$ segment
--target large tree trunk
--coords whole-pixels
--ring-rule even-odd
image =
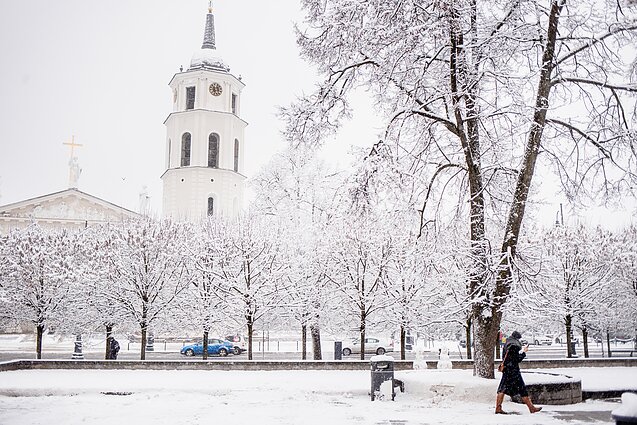
[[[406,331],[404,325],[405,324],[401,324],[400,329],[400,343],[401,347],[400,354],[400,358],[401,360],[405,360],[406,356]]]
[[[308,325],[304,324],[301,326],[302,346],[302,360],[306,360],[307,358],[307,326]]]
[[[252,360],[253,358],[253,324],[251,316],[247,316],[247,322],[248,344],[248,360]]]
[[[359,327],[360,341],[360,360],[364,360],[365,358],[365,345],[366,323],[366,318],[365,309],[361,307],[360,314],[360,323]]]
[[[147,325],[143,322],[142,321],[141,330],[141,349],[140,360],[145,360],[146,356],[147,333]]]
[[[465,331],[466,351],[466,355],[468,360],[472,359],[472,352],[473,338],[471,330],[471,317],[469,317],[466,322]]]
[[[584,351],[584,356],[585,358],[589,358],[589,354],[588,337],[588,330],[586,326],[585,325],[582,329],[582,335]]]
[[[106,326],[105,324],[106,332],[106,340],[105,355],[105,359],[109,359],[110,345],[111,340],[112,336],[113,326],[112,324],[107,324]]]
[[[41,360],[42,356],[42,342],[44,330],[44,325],[39,323],[36,327],[36,358]]]
[[[313,360],[322,360],[322,355],[320,335],[320,327],[316,324],[312,324],[314,325],[310,325],[310,330],[312,339],[313,347]]]
[[[484,378],[494,378],[493,344],[500,326],[502,314],[501,310],[510,292],[512,278],[511,261],[516,255],[518,241],[542,137],[543,130],[546,124],[546,117],[549,105],[548,101],[551,89],[551,79],[555,58],[555,44],[558,31],[559,16],[566,0],[552,0],[551,9],[548,20],[547,41],[543,51],[542,64],[536,97],[535,111],[524,154],[522,166],[519,173],[510,209],[508,213],[501,252],[501,258],[490,305],[481,306],[475,303],[473,310],[475,351],[474,374]]]
[[[488,253],[488,244],[485,237],[484,185],[482,176],[480,139],[478,118],[479,112],[475,101],[476,97],[477,84],[473,81],[478,72],[477,68],[478,64],[470,62],[472,55],[468,55],[465,51],[464,33],[462,29],[461,17],[462,13],[456,7],[451,10],[450,33],[450,87],[453,94],[453,106],[458,136],[463,150],[468,175],[470,210],[470,247],[471,265],[468,278],[468,294],[471,300],[471,318],[475,328],[474,335],[475,352],[474,375],[493,378],[493,343],[495,339],[493,328],[499,328],[499,321],[494,326],[492,314],[487,315],[490,305],[489,300],[492,295],[488,293],[486,282],[487,277],[486,268]],[[472,16],[470,37],[477,41],[476,7],[474,3],[470,10]],[[469,339],[466,344],[470,347]]]
[[[495,353],[495,358],[497,359],[501,359],[501,346],[500,342],[501,340],[500,329],[496,338]]]
[[[203,333],[203,349],[202,358],[203,360],[207,360],[208,358],[208,349],[209,333],[206,329]]]
[[[143,297],[142,302],[143,302],[142,306],[141,327],[141,349],[140,360],[145,361],[146,357],[147,331],[149,326],[148,319],[148,301],[146,297]]]
[[[473,318],[473,331],[475,349],[474,352],[474,375],[490,379],[494,379],[494,343],[497,338],[500,326],[501,317],[501,313],[497,313],[492,317],[478,316]]]
[[[572,350],[572,317],[569,313],[565,317],[566,342],[567,348],[567,357],[570,358],[574,356],[574,354]]]

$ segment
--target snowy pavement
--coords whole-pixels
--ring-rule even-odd
[[[95,424],[131,423],[140,424],[211,423],[299,425],[338,424],[565,424],[612,424],[610,413],[619,404],[606,401],[593,401],[567,406],[545,406],[542,412],[532,415],[521,405],[505,401],[505,409],[518,414],[504,416],[492,414],[497,381],[473,377],[470,370],[430,370],[398,371],[395,376],[405,382],[406,393],[398,393],[394,402],[388,399],[371,402],[369,397],[370,373],[366,371],[152,371],[126,370],[26,370],[0,373],[0,425]],[[612,388],[637,382],[637,368],[575,368],[560,370],[568,375],[582,378],[583,387]],[[529,374],[528,383],[545,378]]]

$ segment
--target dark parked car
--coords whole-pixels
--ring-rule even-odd
[[[208,353],[212,355],[218,355],[224,357],[230,353],[234,353],[233,346],[231,342],[215,338],[210,338],[208,345]],[[182,348],[180,352],[183,355],[190,357],[203,354],[203,343],[197,343],[195,344],[187,345]]]

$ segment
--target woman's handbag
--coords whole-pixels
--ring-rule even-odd
[[[505,356],[501,363],[499,364],[498,369],[499,372],[504,372],[505,366],[506,357],[507,357],[509,351],[507,348],[507,353],[506,351]]]

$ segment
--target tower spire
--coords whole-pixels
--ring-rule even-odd
[[[205,27],[204,36],[202,47],[202,49],[216,49],[215,37],[214,16],[212,13],[212,0],[209,0],[209,4]]]

